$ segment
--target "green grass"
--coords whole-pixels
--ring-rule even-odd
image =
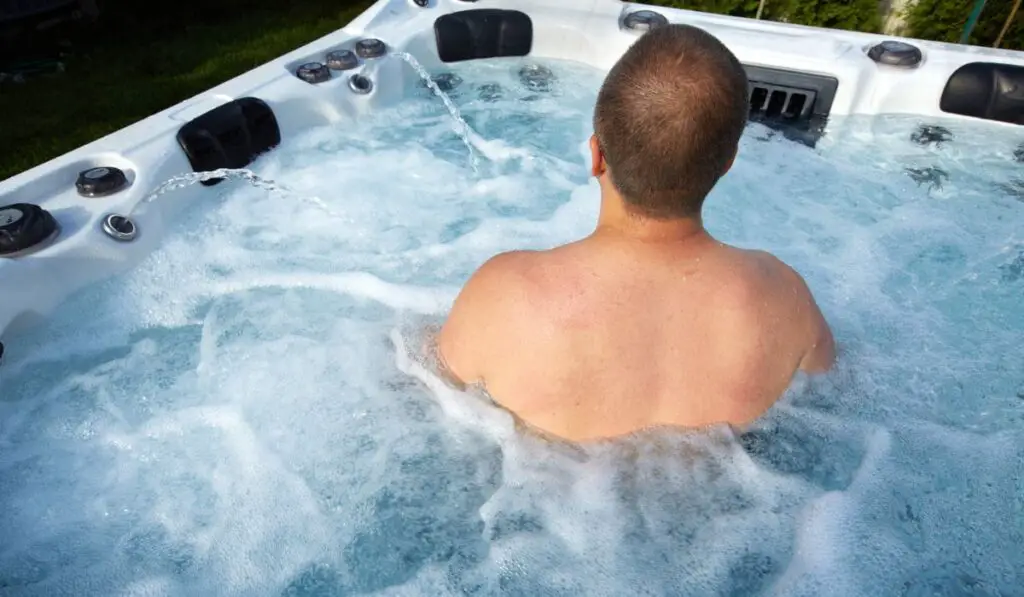
[[[177,103],[341,27],[368,7],[372,0],[207,0],[206,5],[199,0],[177,0],[172,6],[154,7],[128,0],[110,0],[102,5],[104,11],[98,24],[72,24],[63,31],[52,33],[70,41],[73,49],[63,73],[31,77],[25,82],[0,84],[0,114],[5,122],[0,128],[0,181]]]

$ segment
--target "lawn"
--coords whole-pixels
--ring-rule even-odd
[[[32,57],[34,51],[51,51],[61,42],[70,48],[64,72],[30,77],[21,83],[0,82],[0,181],[170,106],[341,27],[371,4],[372,0],[180,0],[166,3],[108,0],[100,4],[103,12],[96,23],[74,22],[21,41],[24,57]]]

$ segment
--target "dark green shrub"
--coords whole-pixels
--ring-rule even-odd
[[[814,26],[879,33],[881,26],[881,16],[877,0],[767,0],[762,18]],[[974,4],[974,0],[919,0],[906,11],[904,35],[922,39],[952,42],[958,42],[965,24]],[[646,0],[646,3],[742,17],[755,17],[759,0]],[[1013,6],[1013,0],[988,0],[968,43],[989,47],[994,43]],[[1024,50],[1024,9],[1020,9],[1001,43],[1002,48]]]
[[[797,0],[788,0],[785,7],[780,9],[787,22],[838,29],[868,32],[879,32],[881,27],[881,17],[877,0],[819,0],[815,1]]]
[[[762,18],[766,19],[813,26],[874,32],[879,31],[881,20],[877,0],[766,0]],[[652,4],[744,17],[755,17],[759,3],[758,0],[647,0]]]
[[[952,42],[958,42],[974,3],[973,0],[919,0],[906,14],[907,35],[918,38]],[[969,39],[969,43],[974,45],[991,46],[998,36],[1012,8],[1013,0],[988,0]],[[1024,8],[1017,14],[1001,44],[1002,48],[1024,50]]]
[[[758,0],[648,0],[644,3],[672,7],[733,16],[748,17],[755,17],[758,5]]]

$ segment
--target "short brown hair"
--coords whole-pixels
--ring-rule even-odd
[[[610,170],[611,180],[626,202],[644,216],[662,219],[694,216],[700,213],[705,198],[723,174],[734,155],[748,116],[747,76],[738,59],[716,38],[702,29],[686,25],[672,24],[655,28],[642,35],[613,66],[602,85],[597,100],[594,119],[595,133]]]

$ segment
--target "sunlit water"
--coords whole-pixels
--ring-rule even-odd
[[[518,432],[507,414],[477,398],[445,389],[421,362],[422,327],[438,323],[469,272],[498,250],[550,247],[590,232],[597,212],[597,185],[586,177],[585,144],[600,72],[549,61],[558,79],[547,88],[518,81],[519,60],[462,65],[453,98],[484,147],[476,173],[442,103],[424,87],[394,111],[291,138],[252,168],[290,191],[282,194],[232,179],[209,189],[158,250],[130,274],[78,293],[43,326],[4,338],[8,359],[0,369],[0,595],[667,595],[795,595],[1020,596],[1024,585],[1024,224],[1024,184],[1013,154],[1024,135],[993,127],[945,123],[954,139],[924,147],[909,140],[920,123],[911,118],[852,119],[815,149],[793,144],[757,125],[747,129],[737,164],[708,200],[709,228],[727,242],[772,250],[804,274],[835,331],[842,352],[839,370],[812,383],[802,381],[752,432],[658,433],[586,448],[551,444]]]

